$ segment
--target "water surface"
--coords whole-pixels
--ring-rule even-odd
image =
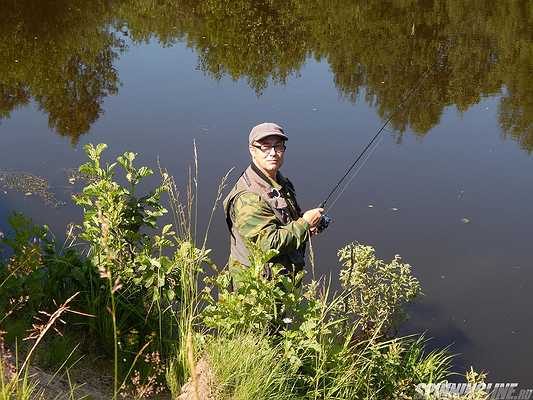
[[[303,208],[317,205],[385,120],[392,116],[379,147],[331,210],[335,223],[313,242],[319,273],[337,272],[336,249],[353,240],[374,245],[380,257],[389,258],[398,253],[411,264],[426,294],[413,308],[403,333],[426,331],[436,345],[450,345],[458,354],[457,371],[472,366],[489,372],[489,381],[519,382],[525,387],[533,385],[529,360],[533,358],[533,313],[529,304],[533,281],[531,250],[533,203],[533,7],[531,2],[445,1],[250,1],[54,1],[3,1],[0,23],[0,170],[31,173],[48,179],[55,196],[67,206],[55,208],[45,204],[35,195],[0,189],[0,226],[5,229],[6,216],[14,210],[22,211],[40,223],[48,223],[60,238],[68,221],[80,221],[80,211],[69,203],[70,194],[80,188],[68,183],[68,170],[84,162],[83,144],[105,142],[109,159],[126,150],[138,152],[140,162],[155,166],[156,157],[182,184],[192,159],[192,143],[196,140],[200,159],[201,215],[208,214],[221,175],[235,166],[234,180],[248,163],[247,138],[251,126],[270,120],[282,124],[290,135],[284,171],[294,182]],[[223,263],[227,255],[227,232],[220,212],[209,237],[217,262]],[[397,109],[407,93],[419,87],[403,108]]]

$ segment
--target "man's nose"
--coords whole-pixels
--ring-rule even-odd
[[[271,146],[267,154],[270,155],[271,155],[273,152],[275,156],[276,152],[276,151],[274,146]]]

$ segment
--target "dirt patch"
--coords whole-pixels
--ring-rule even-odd
[[[195,379],[190,378],[188,382],[182,387],[182,391],[177,400],[216,400],[215,379],[214,374],[206,357],[202,357],[196,365],[196,370]]]
[[[36,392],[43,394],[43,399],[50,400],[54,399],[61,400],[77,399],[106,400],[110,399],[112,396],[111,386],[108,379],[103,378],[93,373],[91,377],[86,376],[82,379],[70,376],[55,376],[38,368],[34,367],[30,369],[30,380],[37,385]]]

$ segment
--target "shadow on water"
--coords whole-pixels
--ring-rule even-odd
[[[127,43],[134,45],[154,40],[167,47],[182,40],[197,52],[199,68],[215,80],[226,76],[245,80],[258,97],[269,84],[283,84],[298,74],[307,59],[326,60],[339,94],[353,103],[361,98],[376,109],[381,118],[386,119],[428,68],[432,74],[420,89],[416,101],[394,116],[390,124],[400,137],[408,129],[421,137],[438,124],[446,107],[453,106],[463,112],[486,96],[501,94],[498,117],[504,138],[511,138],[530,154],[533,149],[533,84],[530,77],[533,71],[533,4],[526,0],[511,2],[474,1],[467,4],[458,0],[430,2],[424,0],[355,2],[350,1],[268,0],[253,2],[243,0],[218,2],[177,0],[153,3],[144,0],[110,1],[10,1],[3,2],[0,18],[0,51],[4,55],[0,60],[0,120],[9,118],[12,111],[33,101],[48,115],[49,126],[75,143],[80,135],[87,132],[103,112],[102,105],[105,98],[117,94],[120,86],[119,71],[115,67],[121,52],[127,51]]]
[[[426,332],[427,341],[427,351],[431,351],[448,347],[450,353],[455,355],[453,361],[452,371],[459,374],[464,374],[471,366],[463,356],[463,353],[474,350],[476,346],[464,329],[460,328],[458,321],[454,321],[446,311],[438,304],[425,301],[419,301],[411,307],[411,314],[415,316],[409,320],[409,324],[399,330],[400,335],[418,334],[421,332]],[[428,332],[428,325],[431,325],[431,330]]]

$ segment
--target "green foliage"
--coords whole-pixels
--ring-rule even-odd
[[[396,327],[405,317],[404,306],[420,294],[421,288],[417,279],[412,276],[410,264],[402,263],[400,256],[396,255],[390,263],[386,263],[382,260],[376,258],[374,248],[370,246],[365,246],[354,243],[350,243],[339,250],[338,254],[342,267],[340,274],[340,280],[343,288],[348,292],[347,305],[347,311],[357,318],[362,330],[370,336],[374,334],[385,334],[392,328]]]
[[[269,338],[261,335],[245,334],[237,334],[234,338],[218,337],[212,337],[205,346],[206,359],[200,361],[208,364],[214,375],[217,399],[224,400],[287,400],[297,398],[293,390],[293,382],[289,367],[284,359],[279,358],[280,349],[271,345]]]
[[[236,265],[237,271],[231,271],[225,270],[214,276],[209,276],[205,278],[206,287],[204,292],[207,305],[203,311],[203,321],[207,327],[215,328],[227,334],[231,334],[244,330],[251,330],[257,333],[275,330],[284,325],[282,320],[297,307],[299,299],[299,291],[295,282],[300,280],[302,273],[298,273],[294,278],[282,273],[283,267],[279,265],[270,265],[269,261],[278,253],[274,249],[266,253],[261,252],[258,247],[250,244],[251,256],[251,265],[247,268],[240,268]],[[215,297],[214,289],[218,294],[218,301]],[[268,274],[265,273],[268,268]]]
[[[255,333],[235,333],[232,337],[216,336],[209,338],[203,349],[215,377],[213,386],[222,398],[264,399],[275,398],[324,399],[390,399],[413,398],[416,383],[439,382],[449,374],[451,356],[443,351],[424,352],[425,341],[423,337],[415,338],[398,338],[385,341],[369,340],[354,342],[352,336],[344,337],[348,341],[331,340],[336,336],[330,333],[319,335],[320,348],[306,351],[308,356],[301,368],[295,368],[294,361],[288,356],[285,341]]]
[[[175,242],[176,237],[171,225],[165,225],[158,235],[149,234],[148,229],[157,229],[157,220],[168,211],[160,204],[161,194],[167,190],[164,181],[151,192],[141,197],[135,196],[135,191],[142,178],[152,175],[153,171],[146,167],[135,168],[133,164],[136,155],[130,151],[117,158],[117,162],[101,166],[100,157],[106,145],[101,143],[95,147],[90,144],[85,146],[90,161],[82,165],[79,170],[91,180],[82,193],[74,197],[75,203],[84,209],[83,228],[79,237],[89,243],[91,260],[100,271],[108,270],[115,279],[119,279],[125,290],[134,294],[142,287],[151,303],[161,300],[168,304],[174,299],[179,290],[177,277],[179,272],[179,263],[183,253],[190,249],[187,244]],[[116,165],[122,167],[129,189],[114,181]],[[177,244],[181,248],[172,259],[162,253]]]
[[[207,249],[198,249],[191,241],[190,231],[182,239],[169,223],[158,229],[158,219],[167,212],[161,204],[161,194],[173,190],[171,178],[164,174],[162,181],[154,190],[144,195],[137,195],[136,190],[143,179],[154,173],[146,167],[135,168],[135,153],[127,152],[120,156],[115,163],[104,165],[100,158],[107,145],[85,146],[90,161],[80,166],[80,171],[87,179],[87,186],[73,200],[84,209],[83,225],[69,229],[67,242],[77,243],[75,247],[58,250],[46,227],[39,227],[18,213],[9,218],[13,229],[1,240],[9,257],[0,267],[0,325],[8,331],[6,338],[11,341],[25,337],[34,317],[42,310],[49,310],[76,292],[80,292],[73,304],[77,310],[93,316],[93,318],[69,314],[65,321],[71,332],[66,338],[53,338],[43,344],[51,353],[37,351],[41,366],[52,366],[62,362],[65,354],[70,351],[76,336],[74,326],[87,327],[92,339],[96,339],[104,353],[113,356],[115,366],[114,397],[121,391],[134,393],[123,387],[119,388],[119,379],[126,384],[131,381],[135,390],[159,385],[163,378],[164,364],[154,367],[153,360],[164,360],[183,340],[179,334],[190,327],[196,311],[196,294],[197,276],[204,263],[210,263]],[[125,185],[114,180],[117,169],[122,169]],[[88,247],[87,259],[77,253],[80,246]],[[182,368],[182,374],[187,374],[187,368]]]
[[[398,323],[403,307],[419,293],[418,281],[410,275],[410,267],[397,257],[389,265],[375,258],[373,247],[350,244],[339,251],[339,258],[343,266],[340,272],[340,279],[345,290],[340,295],[332,295],[317,282],[301,285],[294,284],[301,281],[302,276],[292,277],[282,274],[282,268],[268,262],[277,254],[272,251],[263,254],[257,246],[250,245],[251,255],[249,268],[242,267],[232,274],[226,270],[213,277],[207,277],[205,293],[208,305],[203,312],[203,322],[232,341],[244,332],[260,337],[270,331],[270,351],[276,352],[290,375],[294,392],[307,399],[348,399],[371,398],[378,393],[385,398],[398,398],[395,393],[412,394],[416,383],[433,381],[447,375],[450,358],[444,351],[423,354],[423,339],[400,338],[388,341],[379,338],[380,334],[387,331],[393,320]],[[236,288],[232,290],[231,280],[236,277]],[[218,301],[214,295],[215,290],[218,294]]]
[[[302,279],[303,271],[293,277],[283,273],[283,267],[269,262],[277,253],[274,249],[265,253],[256,245],[249,243],[250,255],[250,267],[235,267],[231,274],[227,269],[212,277],[207,277],[204,292],[207,305],[202,313],[203,321],[206,326],[215,329],[221,334],[230,337],[246,332],[260,337],[268,333],[272,334],[272,340],[279,345],[279,350],[295,376],[293,385],[302,387],[310,384],[316,373],[316,360],[324,354],[324,339],[329,335],[334,338],[333,327],[340,325],[343,319],[330,315],[337,308],[328,304],[327,295],[318,298],[316,281],[304,286],[299,285]],[[218,294],[218,300],[214,295],[215,290]]]
[[[99,334],[106,334],[114,353],[116,384],[119,366],[118,361],[120,353],[122,375],[126,379],[135,377],[134,386],[152,382],[150,366],[140,354],[148,348],[155,355],[165,357],[175,350],[176,343],[182,344],[185,332],[191,327],[195,311],[197,276],[201,271],[204,264],[211,264],[208,255],[210,250],[197,248],[193,242],[190,230],[179,235],[173,229],[173,225],[167,224],[159,229],[159,219],[167,213],[167,209],[163,206],[161,196],[166,193],[170,197],[174,215],[183,216],[182,205],[172,203],[172,199],[177,199],[174,183],[167,173],[162,173],[162,179],[153,190],[143,195],[137,195],[137,189],[143,179],[152,175],[153,171],[146,167],[135,168],[136,153],[126,152],[113,163],[104,165],[100,158],[106,147],[105,143],[94,146],[90,144],[84,146],[90,161],[80,166],[80,171],[89,181],[82,193],[74,197],[74,202],[84,208],[84,216],[79,237],[88,247],[89,258],[105,282],[105,304],[98,303],[97,317]],[[117,167],[121,168],[126,186],[119,183],[116,178]],[[162,380],[163,369],[158,368],[156,380]],[[182,373],[187,373],[187,369],[181,366]],[[115,398],[119,388],[115,386]],[[186,226],[181,219],[181,227]]]
[[[29,304],[34,307],[39,305],[45,295],[41,281],[47,271],[41,268],[44,266],[43,259],[44,247],[50,250],[46,228],[33,225],[29,219],[20,214],[14,214],[7,219],[12,231],[0,240],[1,244],[8,249],[10,256],[6,263],[0,266],[0,310],[3,316],[0,323],[9,315],[22,310]]]
[[[36,385],[30,382],[29,377],[27,373],[20,377],[12,377],[8,380],[5,375],[6,371],[4,361],[0,356],[0,400],[44,400],[45,398],[41,392],[36,389]]]
[[[417,337],[396,338],[381,342],[368,341],[361,354],[363,357],[358,360],[361,370],[361,375],[365,377],[366,381],[364,385],[365,390],[375,395],[379,398],[389,398],[393,399],[412,398],[414,394],[414,388],[418,383],[439,382],[449,375],[450,362],[452,357],[445,351],[439,350],[424,354],[425,339],[421,336]]]
[[[40,310],[49,310],[59,304],[78,291],[85,291],[96,278],[90,263],[82,259],[74,249],[58,250],[55,242],[46,225],[42,227],[34,225],[30,219],[20,214],[13,214],[8,220],[11,230],[0,242],[6,249],[10,257],[4,264],[0,264],[0,310],[2,314],[0,323],[10,327],[8,331],[8,336],[12,341],[15,337],[22,338],[24,332],[31,324],[32,317]],[[75,304],[84,308],[83,302],[78,300]]]

